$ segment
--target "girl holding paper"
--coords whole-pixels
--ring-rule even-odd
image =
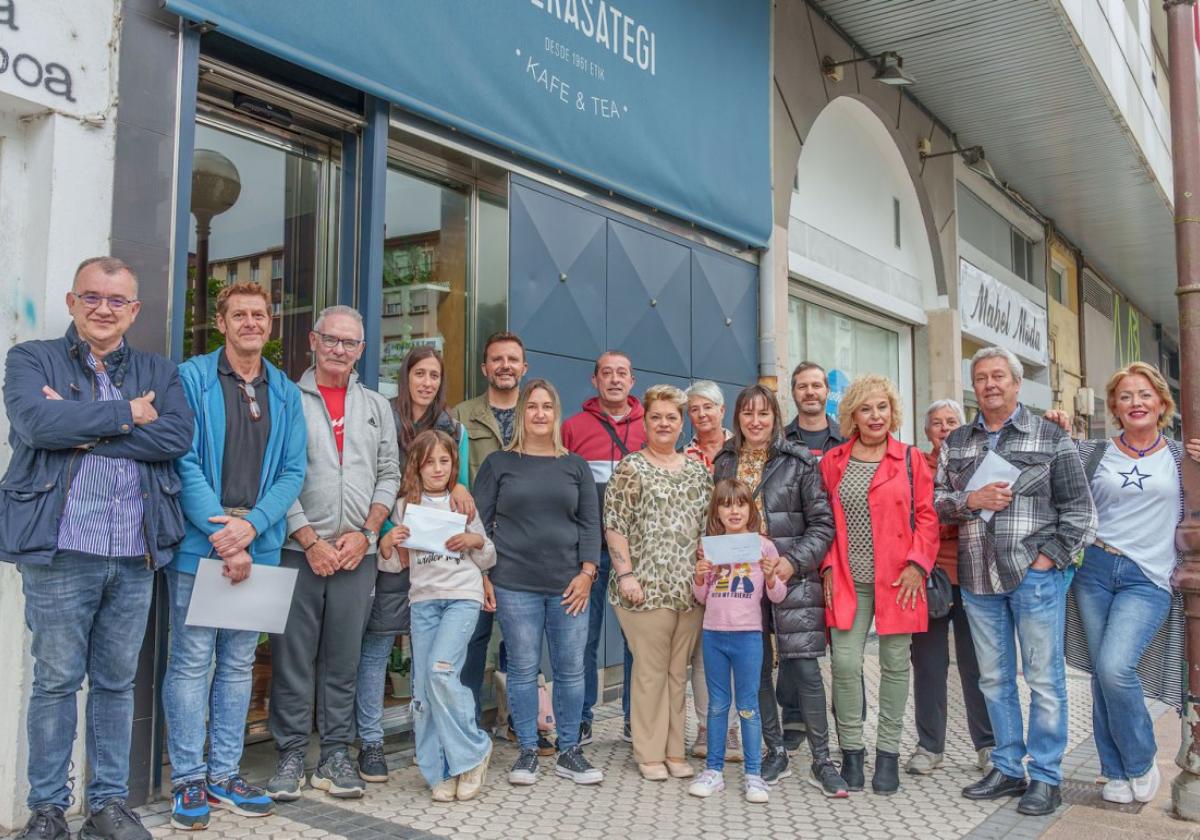
[[[410,587],[415,745],[417,762],[436,802],[473,799],[481,789],[491,751],[491,740],[475,723],[473,694],[458,678],[484,599],[483,571],[495,565],[496,553],[477,515],[468,519],[465,532],[452,535],[444,545],[449,554],[403,549],[412,532],[402,521],[409,505],[449,512],[451,496],[459,466],[458,449],[448,434],[429,429],[418,434],[411,444],[400,498],[393,513],[394,528],[381,540],[380,556],[391,558],[398,552],[399,565],[410,569]]]
[[[737,563],[715,567],[702,555],[695,565],[693,593],[698,602],[706,605],[701,639],[705,662],[704,670],[708,694],[708,729],[713,732],[726,732],[731,695],[730,678],[741,728],[745,774],[744,796],[747,802],[760,803],[768,801],[768,788],[761,776],[761,724],[757,697],[763,653],[761,604],[765,593],[771,603],[780,603],[786,595],[787,587],[776,575],[779,553],[770,539],[759,534],[761,561],[757,563]],[[750,487],[739,481],[726,479],[717,483],[709,508],[706,528],[708,535],[760,533],[760,517]],[[689,788],[689,794],[703,798],[723,790],[724,740],[715,738],[708,750],[705,770]]]
[[[909,683],[911,634],[928,630],[928,609],[925,599],[925,578],[934,566],[939,544],[938,518],[933,506],[933,476],[922,454],[894,437],[902,425],[901,403],[897,388],[885,377],[871,374],[855,378],[838,405],[841,430],[847,441],[823,456],[819,469],[832,503],[836,527],[835,539],[821,566],[827,618],[831,631],[833,688],[837,727],[843,758],[841,773],[851,791],[864,789],[863,695],[861,691],[864,645],[873,620],[878,635],[881,673],[876,754],[872,788],[876,794],[890,795],[899,789],[899,750]]]

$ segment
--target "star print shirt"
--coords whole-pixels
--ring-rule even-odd
[[[1175,458],[1167,446],[1141,459],[1131,458],[1114,445],[1109,445],[1090,484],[1099,519],[1097,538],[1120,551],[1137,565],[1150,581],[1170,592],[1170,577],[1176,563],[1175,533],[1180,507],[1180,478]]]

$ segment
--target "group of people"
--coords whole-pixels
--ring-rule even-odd
[[[724,790],[724,762],[742,760],[746,801],[768,802],[770,787],[791,774],[789,754],[807,739],[812,761],[806,779],[828,798],[866,788],[864,649],[872,629],[878,635],[879,683],[870,789],[883,796],[899,790],[901,743],[910,678],[914,681],[918,745],[903,769],[932,774],[944,761],[950,626],[980,778],[962,791],[971,800],[1020,796],[1019,812],[1039,816],[1057,809],[1068,730],[1064,630],[1068,588],[1073,588],[1093,669],[1093,721],[1108,801],[1149,801],[1159,785],[1152,725],[1135,668],[1171,609],[1183,450],[1161,434],[1175,409],[1166,383],[1154,367],[1135,362],[1108,382],[1107,406],[1121,432],[1113,441],[1072,442],[1060,413],[1040,417],[1018,401],[1023,367],[1007,349],[983,348],[970,362],[979,415],[969,425],[958,402],[939,400],[924,415],[931,453],[901,442],[902,398],[888,378],[868,373],[850,383],[831,418],[825,370],[802,362],[789,382],[798,417],[786,426],[774,391],[756,383],[739,392],[726,429],[724,394],[714,382],[651,386],[637,399],[632,360],[616,349],[596,359],[592,397],[568,420],[552,382],[529,380],[521,338],[507,331],[488,338],[482,356],[486,392],[449,410],[441,354],[420,346],[405,357],[393,401],[363,386],[354,370],[365,348],[361,314],[343,305],[323,310],[309,335],[314,364],[294,383],[262,356],[272,323],[269,295],[255,283],[228,285],[217,297],[216,325],[225,345],[179,365],[129,345],[124,336],[138,314],[137,277],[121,260],[99,256],[81,264],[65,301],[73,322],[62,339],[21,343],[8,351],[4,392],[13,456],[0,488],[0,555],[20,568],[35,667],[29,714],[29,820],[21,839],[65,840],[77,692],[88,678],[86,820],[80,837],[137,840],[150,836],[127,804],[133,682],[158,568],[165,570],[171,629],[162,695],[176,828],[204,829],[214,808],[257,818],[311,786],[347,798],[388,779],[382,718],[387,663],[398,633],[411,636],[416,762],[435,802],[472,800],[485,785],[493,742],[481,727],[481,691],[494,620],[501,626],[509,730],[519,749],[506,778],[514,786],[537,783],[541,758],[553,757],[553,773],[587,786],[604,780],[582,751],[591,741],[605,600],[612,605],[625,641],[624,733],[643,779],[689,779],[687,793],[704,798]],[[279,754],[275,774],[260,788],[239,771],[259,633],[187,624],[197,571],[213,561],[234,586],[272,564],[297,571],[285,632],[273,634],[269,727]],[[410,548],[409,506],[457,512],[467,524],[438,550]],[[704,553],[702,536],[757,534],[761,558],[730,563]],[[556,741],[538,732],[543,640],[547,643]],[[818,661],[829,649],[840,762],[831,753],[826,691]],[[1016,471],[1013,481],[972,481],[992,453]],[[1027,737],[1017,687],[1017,655],[1032,696]],[[685,743],[689,670],[699,733]],[[321,750],[310,774],[305,756],[314,722]]]

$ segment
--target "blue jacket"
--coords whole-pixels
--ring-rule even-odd
[[[20,563],[49,564],[57,549],[59,523],[79,460],[87,452],[137,461],[144,504],[143,526],[149,561],[158,567],[168,563],[185,530],[179,500],[180,482],[171,462],[188,451],[194,419],[184,396],[176,367],[169,359],[124,345],[104,358],[106,371],[114,386],[130,399],[153,390],[158,419],[147,425],[135,426],[128,400],[96,401],[95,374],[87,363],[88,347],[71,324],[63,338],[25,342],[12,347],[7,355],[4,401],[10,424],[11,461],[0,484],[0,559]],[[48,400],[41,390],[48,385],[64,399]]]
[[[185,395],[197,418],[190,448],[175,465],[182,482],[182,503],[186,521],[186,533],[172,568],[194,575],[200,558],[218,557],[208,538],[223,527],[207,520],[225,513],[220,500],[226,419],[224,399],[218,372],[218,362],[222,347],[205,355],[188,359],[179,369]],[[256,564],[279,565],[281,548],[286,538],[286,514],[302,489],[307,463],[307,433],[299,388],[264,358],[271,425],[257,503],[246,517],[258,533],[248,550]]]

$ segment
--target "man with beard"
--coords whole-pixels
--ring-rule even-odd
[[[461,403],[451,411],[455,419],[465,427],[469,443],[469,476],[472,483],[481,464],[488,455],[508,445],[512,438],[521,380],[527,371],[523,343],[518,335],[503,330],[488,337],[483,352],[482,371],[488,383],[486,393]],[[477,722],[482,714],[480,696],[486,663],[487,650],[492,633],[495,611],[495,600],[485,571],[485,602],[469,645],[466,659],[462,668],[461,680],[474,694]]]
[[[827,414],[827,404],[829,393],[828,377],[823,367],[812,361],[803,361],[794,369],[791,379],[792,396],[797,409],[797,417],[785,427],[785,439],[807,446],[815,457],[819,458],[826,452],[844,442],[835,419]]]

